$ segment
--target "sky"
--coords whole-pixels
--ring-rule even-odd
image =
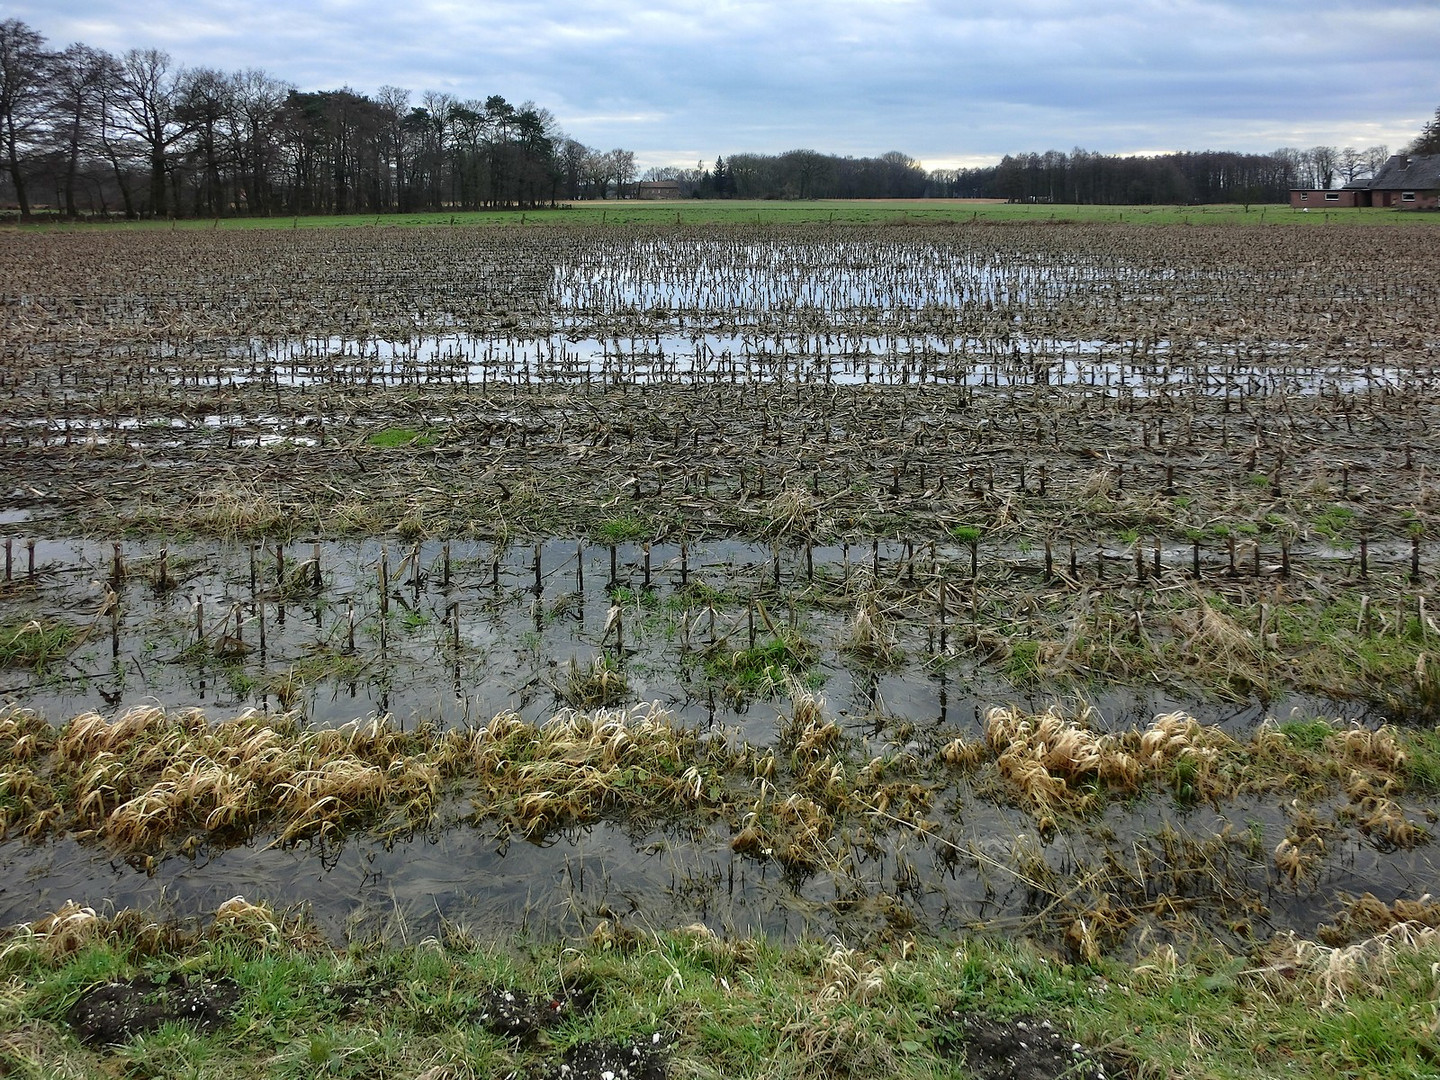
[[[75,41],[119,53],[131,48],[162,48],[181,66],[261,70],[302,90],[404,88],[479,100],[493,94],[547,108],[567,134],[596,149],[631,148],[639,165],[693,165],[737,152],[777,153],[799,148],[860,157],[898,149],[934,169],[994,164],[1006,153],[1083,148],[1112,155],[1212,149],[1258,152],[1323,144],[1400,149],[1440,107],[1440,0],[644,0],[551,0],[545,4],[515,0],[147,0],[142,5],[104,0],[0,1],[0,17],[24,21],[57,49]]]

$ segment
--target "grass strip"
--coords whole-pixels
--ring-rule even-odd
[[[834,940],[781,943],[752,937],[723,938],[702,927],[643,933],[606,921],[577,941],[478,940],[459,926],[415,944],[376,940],[334,949],[297,918],[236,898],[205,920],[170,925],[133,910],[106,916],[73,903],[0,938],[0,1069],[12,1076],[417,1077],[541,1076],[834,1077],[865,1075],[924,1078],[1011,1075],[1043,1045],[1075,1075],[1194,1078],[1435,1076],[1436,964],[1440,962],[1440,932],[1413,921],[1396,922],[1358,942],[1332,947],[1283,934],[1243,955],[1203,946],[1182,954],[1166,944],[1127,963],[1072,964],[1025,943],[979,938],[906,938],[855,948]],[[192,1010],[190,1020],[165,1012],[178,1003]],[[96,1000],[117,1003],[103,1015]]]

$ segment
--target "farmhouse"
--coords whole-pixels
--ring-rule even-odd
[[[681,198],[681,191],[679,183],[675,181],[642,181],[636,187],[635,198],[645,200],[664,200]]]
[[[1293,208],[1324,208],[1368,206],[1408,209],[1436,209],[1440,204],[1440,155],[1400,155],[1392,155],[1370,180],[1349,184],[1339,189],[1291,189],[1290,201]]]
[[[1398,206],[1405,209],[1436,209],[1440,202],[1440,155],[1392,155],[1369,183],[1370,206]]]

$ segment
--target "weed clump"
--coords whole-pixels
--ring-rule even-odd
[[[630,695],[629,683],[625,672],[606,656],[598,656],[582,667],[573,657],[570,662],[565,683],[560,692],[564,699],[571,707],[584,710],[621,705]]]
[[[720,684],[728,695],[739,700],[760,697],[770,697],[782,692],[792,677],[802,677],[815,659],[814,648],[798,637],[781,636],[763,644],[732,650],[721,647],[710,651],[705,657],[703,665],[707,677]]]
[[[641,516],[634,514],[624,514],[604,520],[594,529],[593,536],[597,542],[615,544],[637,542],[643,539],[652,532],[652,525]]]
[[[367,446],[378,449],[396,449],[404,447],[422,448],[433,444],[436,440],[429,432],[402,426],[391,426],[370,434],[365,441]]]

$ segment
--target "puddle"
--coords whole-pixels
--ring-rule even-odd
[[[911,332],[873,333],[851,329],[813,333],[679,329],[669,317],[653,334],[597,336],[592,328],[489,336],[460,332],[417,334],[400,339],[330,335],[294,339],[199,342],[188,355],[166,345],[124,350],[130,359],[138,351],[173,388],[207,384],[225,388],[294,389],[333,387],[539,385],[741,383],[804,383],[887,386],[929,382],[971,387],[1016,388],[1031,386],[1102,388],[1140,398],[1175,393],[1213,398],[1332,395],[1440,389],[1440,374],[1359,360],[1307,362],[1307,344],[1156,339],[1138,350],[1133,339],[1070,339],[1024,332],[961,336]],[[77,431],[165,426],[147,413],[146,417],[33,421]],[[210,425],[234,419],[207,417],[168,423]],[[262,426],[276,418],[257,417],[253,421]]]
[[[0,845],[0,926],[28,919],[73,899],[98,907],[139,907],[182,915],[206,915],[235,894],[284,906],[303,904],[333,941],[397,931],[412,940],[447,926],[475,933],[584,934],[603,917],[646,929],[699,923],[725,934],[761,933],[787,940],[835,933],[863,939],[887,924],[900,932],[917,925],[935,934],[985,928],[1044,936],[1055,931],[1056,897],[1030,886],[1041,869],[1113,903],[1145,904],[1167,895],[1233,945],[1288,929],[1313,936],[1318,926],[1334,918],[1341,895],[1371,892],[1386,903],[1425,892],[1439,868],[1432,848],[1383,853],[1357,835],[1338,834],[1320,876],[1297,887],[1277,882],[1268,855],[1286,834],[1281,809],[1249,801],[1218,811],[1115,806],[1084,830],[1043,840],[1019,812],[968,800],[941,819],[942,835],[932,841],[900,830],[877,847],[850,849],[835,868],[799,872],[732,851],[727,829],[679,832],[602,823],[553,834],[540,843],[507,841],[485,825],[450,828],[429,836],[382,844],[362,834],[335,844],[278,848],[264,843],[166,860],[150,869],[66,838],[35,845],[12,841]],[[1216,838],[1253,836],[1250,854]],[[1187,843],[1191,862],[1173,861]]]

